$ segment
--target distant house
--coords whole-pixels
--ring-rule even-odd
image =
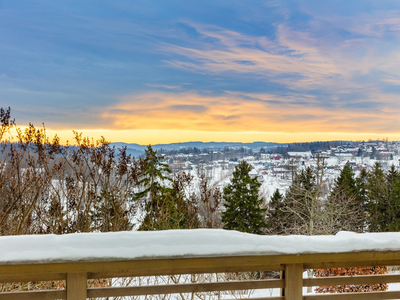
[[[352,161],[349,161],[349,159],[346,163],[346,165],[355,166],[356,166],[356,162]]]
[[[285,168],[281,167],[275,167],[277,168],[273,168],[273,174],[284,174],[288,172],[289,171]]]
[[[312,155],[311,151],[305,151],[303,152],[288,152],[289,157],[292,159],[299,159],[303,158],[304,159],[309,159],[313,156]]]
[[[263,183],[265,181],[264,176],[260,175],[258,175],[257,178],[260,183]]]
[[[395,153],[390,151],[384,151],[380,152],[380,158],[383,160],[393,160],[393,157]]]
[[[250,177],[253,178],[257,177],[258,175],[257,171],[254,169],[252,169],[249,173]]]
[[[186,162],[180,161],[176,162],[175,162],[169,166],[173,169],[181,169],[185,167],[186,167]]]
[[[345,165],[347,165],[351,166],[353,170],[357,170],[357,163],[354,161],[350,161],[348,160]]]
[[[351,153],[344,152],[342,153],[336,153],[332,156],[334,156],[340,159],[345,160],[350,160],[354,158],[354,155]]]

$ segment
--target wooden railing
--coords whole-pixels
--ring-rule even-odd
[[[262,299],[275,300],[279,299],[296,300],[364,299],[372,300],[377,299],[400,299],[400,291],[395,291],[360,293],[303,295],[303,287],[312,286],[322,286],[400,282],[400,275],[381,275],[342,277],[332,277],[303,279],[303,270],[308,269],[342,267],[375,266],[400,265],[400,251],[364,252],[286,255],[240,256],[202,257],[135,260],[125,261],[77,262],[41,264],[24,264],[0,265],[0,283],[60,280],[66,280],[66,289],[56,290],[16,292],[0,293],[0,300],[43,299],[55,299],[82,300],[88,298],[181,293],[190,293],[231,290],[281,288],[281,297],[270,297],[266,295]],[[242,272],[262,270],[281,270],[281,279],[230,281],[203,283],[140,286],[88,288],[87,279],[127,277],[189,274]]]

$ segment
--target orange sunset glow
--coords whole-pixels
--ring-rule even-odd
[[[282,143],[323,140],[337,140],[400,139],[400,58],[398,51],[400,44],[400,9],[396,4],[353,2],[340,5],[287,0],[280,2],[268,1],[247,5],[243,3],[209,3],[203,7],[198,5],[157,2],[153,6],[145,2],[114,5],[82,3],[73,7],[60,3],[49,6],[34,1],[28,8],[16,4],[4,4],[1,30],[4,43],[0,53],[9,62],[0,69],[0,107],[10,107],[19,127],[27,126],[31,122],[38,127],[44,121],[49,137],[57,133],[64,143],[72,140],[72,129],[98,139],[101,135],[111,142],[150,144],[196,141],[278,142]],[[21,25],[17,20],[22,20],[28,25]]]

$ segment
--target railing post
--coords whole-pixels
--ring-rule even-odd
[[[67,289],[67,300],[86,300],[87,296],[87,274],[85,273],[68,273],[67,276],[67,283],[66,281]]]
[[[302,291],[303,287],[303,264],[287,264],[289,265],[285,265],[284,277],[285,283],[284,296],[286,300],[301,300],[303,299],[303,295]]]

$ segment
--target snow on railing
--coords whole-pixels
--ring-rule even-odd
[[[151,232],[86,233],[62,235],[10,236],[0,237],[0,283],[51,281],[66,281],[66,289],[0,293],[0,299],[71,299],[82,300],[87,298],[147,295],[213,292],[236,290],[263,289],[281,288],[281,296],[268,298],[267,291],[263,299],[309,300],[314,299],[400,299],[400,291],[319,295],[303,295],[303,286],[324,286],[400,282],[400,275],[378,275],[343,277],[333,277],[303,279],[303,269],[374,266],[400,265],[400,233],[359,234],[349,233],[341,233],[335,236],[258,236],[230,231],[204,230],[178,230]],[[131,278],[139,276],[173,276],[182,274],[227,273],[270,271],[280,271],[281,279],[233,280],[155,285],[153,281],[149,286],[111,286],[112,278]],[[105,287],[88,287],[88,280],[105,279],[109,280]]]

